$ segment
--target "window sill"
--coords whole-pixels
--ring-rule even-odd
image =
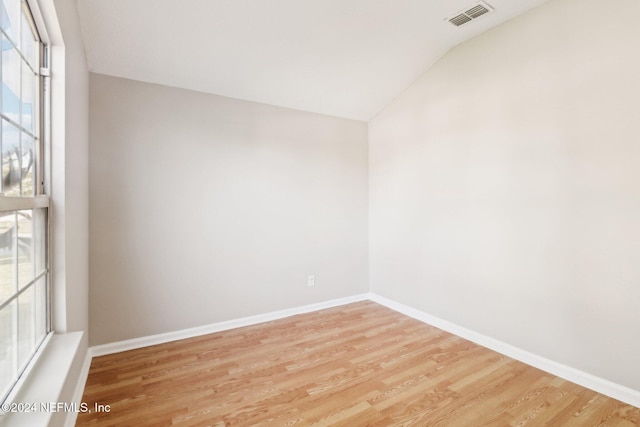
[[[0,426],[20,427],[21,426],[38,427],[63,425],[69,413],[57,403],[62,402],[70,403],[87,352],[83,332],[74,332],[63,334],[53,334],[24,381],[9,402],[17,404],[29,404],[28,412],[11,412],[0,415]]]

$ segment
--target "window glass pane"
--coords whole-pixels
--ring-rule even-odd
[[[3,128],[5,120],[1,119],[0,120],[0,191],[3,195],[4,193],[4,178],[5,174],[4,161],[4,150],[2,149],[3,145],[4,133]]]
[[[32,211],[26,210],[17,212],[18,231],[17,238],[18,272],[18,282],[19,288],[27,284],[35,279],[33,240],[33,230]]]
[[[17,375],[17,364],[15,343],[16,313],[17,301],[13,300],[11,303],[0,310],[0,397],[5,395],[14,382]]]
[[[35,316],[34,327],[36,343],[39,343],[41,339],[43,339],[47,332],[47,313],[48,313],[46,304],[47,298],[46,281],[46,277],[41,277],[34,286]]]
[[[35,308],[34,287],[32,285],[18,297],[18,365],[20,369],[26,364],[35,348]]]
[[[47,217],[47,208],[27,209],[20,211],[9,211],[11,204],[8,198],[0,197],[0,306],[5,305],[0,310],[0,402],[2,402],[48,332]],[[41,120],[39,106],[42,105],[39,80],[41,46],[25,0],[0,0],[1,47],[0,64],[0,192],[5,196],[22,196],[21,204],[28,207],[35,205],[35,199],[37,179],[36,154],[43,152],[42,142],[36,135]]]
[[[21,177],[21,184],[22,196],[35,196],[34,189],[34,139],[26,133],[22,133],[21,159],[20,163]]]
[[[37,48],[37,40],[33,32],[30,24],[24,12],[21,16],[22,22],[21,26],[22,34],[20,44],[20,50],[23,56],[28,60],[31,67],[35,69],[35,63]]]
[[[46,259],[47,239],[47,209],[42,208],[32,210],[33,220],[32,224],[33,228],[33,239],[34,269],[36,276],[47,269]]]
[[[21,0],[2,0],[2,19],[1,24],[2,28],[14,42],[18,43],[18,35],[20,34],[19,27],[21,16]]]
[[[8,117],[16,123],[20,123],[20,109],[21,69],[21,58],[17,52],[3,35],[2,44],[2,111],[4,115]]]
[[[17,291],[17,279],[16,275],[17,255],[17,228],[15,212],[0,212],[0,303],[4,302]]]
[[[7,121],[3,119],[2,126],[2,173],[3,191],[6,196],[20,196],[21,166],[21,131],[17,128]]]
[[[36,76],[26,64],[24,61],[21,61],[22,73],[21,112],[21,124],[25,129],[33,134],[34,132],[34,126],[33,119],[35,95]]]

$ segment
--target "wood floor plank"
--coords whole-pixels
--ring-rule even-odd
[[[365,301],[247,327],[95,358],[92,363],[83,398],[91,409],[95,403],[111,406],[110,412],[80,413],[77,426],[291,426],[295,425],[402,426],[640,426],[640,409],[593,392],[400,314],[370,301]]]

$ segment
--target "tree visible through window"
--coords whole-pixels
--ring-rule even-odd
[[[1,0],[0,16],[2,53],[0,59],[0,72],[2,84],[0,88],[0,152],[1,156],[0,203],[0,402],[5,400],[49,331],[48,306],[47,230],[48,199],[43,193],[42,161],[44,150],[41,134],[42,127],[42,78],[40,74],[44,51],[27,2],[23,0]]]

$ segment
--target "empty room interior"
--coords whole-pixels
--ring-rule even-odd
[[[640,426],[640,51],[639,0],[548,0],[2,0],[0,264],[0,426],[202,426],[261,425]]]

